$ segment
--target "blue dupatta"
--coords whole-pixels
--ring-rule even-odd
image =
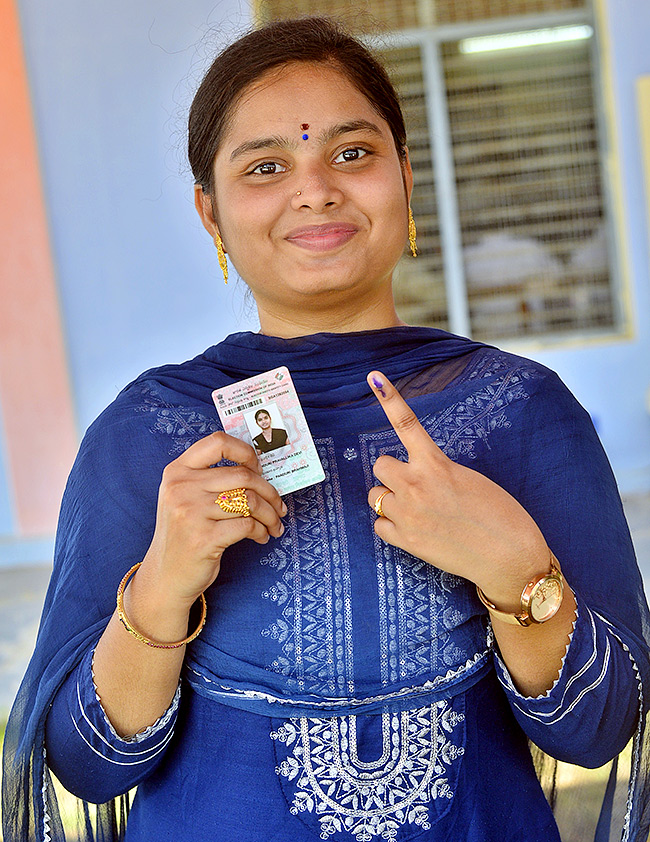
[[[332,422],[351,405],[367,417],[368,426],[382,425],[381,412],[364,379],[371,368],[379,368],[394,382],[476,350],[482,345],[435,329],[400,327],[352,334],[320,334],[288,340],[247,333],[235,334],[183,366],[167,366],[147,372],[127,387],[87,433],[67,486],[58,530],[53,575],[47,595],[35,651],[15,702],[5,736],[3,786],[3,825],[6,842],[48,839],[63,842],[65,837],[44,756],[44,720],[58,688],[88,650],[96,644],[114,610],[116,586],[127,568],[143,557],[153,534],[157,491],[163,466],[196,440],[219,428],[210,391],[280,365],[288,365],[309,422],[325,412]],[[648,645],[650,630],[640,577],[613,559],[610,580],[622,583],[619,589],[606,588],[606,604],[592,607],[621,622],[616,626],[639,667],[645,687],[649,680]],[[88,842],[119,839],[127,810],[124,803],[99,806],[94,828],[84,804],[79,839]],[[635,747],[635,782],[629,839],[641,839],[650,817],[643,813],[650,771],[640,731]],[[240,683],[246,684],[248,663],[244,660],[232,666]],[[176,451],[162,450],[158,433],[171,433]],[[196,659],[191,649],[187,659]]]

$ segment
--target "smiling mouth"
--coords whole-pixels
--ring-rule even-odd
[[[295,230],[284,238],[289,242],[302,248],[313,251],[328,251],[338,248],[351,240],[358,230],[354,225],[342,223],[328,223],[323,225],[307,226]]]

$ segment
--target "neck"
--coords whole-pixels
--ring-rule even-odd
[[[338,306],[330,308],[321,308],[312,311],[305,309],[298,311],[285,312],[272,308],[262,307],[258,301],[258,312],[262,334],[284,338],[291,338],[323,332],[342,333],[381,329],[406,324],[398,317],[392,297],[370,303],[365,303],[362,310],[357,306],[347,308]]]

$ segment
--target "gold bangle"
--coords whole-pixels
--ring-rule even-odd
[[[146,637],[139,632],[132,626],[127,617],[124,608],[123,600],[126,587],[130,579],[140,567],[143,562],[139,562],[132,567],[125,575],[118,586],[117,595],[117,610],[119,619],[126,630],[139,641],[153,648],[168,649],[174,649],[179,648],[195,639],[200,633],[205,625],[207,613],[207,605],[205,597],[202,592],[200,596],[202,608],[201,617],[197,629],[189,636],[181,641],[170,643],[164,643],[152,640]]]

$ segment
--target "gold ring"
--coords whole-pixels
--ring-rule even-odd
[[[215,502],[223,511],[245,517],[251,516],[251,511],[249,506],[245,488],[244,487],[221,492],[218,496]]]
[[[386,516],[383,511],[381,504],[383,499],[391,490],[387,490],[382,492],[379,496],[375,502],[373,507],[376,513],[380,517],[384,517]]]

